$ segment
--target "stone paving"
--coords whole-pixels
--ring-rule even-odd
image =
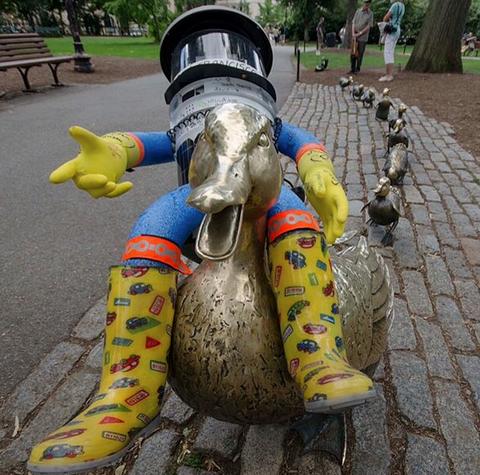
[[[373,109],[366,109],[339,88],[297,83],[279,115],[285,120],[308,130],[324,140],[333,157],[337,175],[344,185],[350,202],[350,213],[346,228],[367,234],[371,245],[377,246],[389,266],[395,294],[396,318],[390,330],[388,348],[374,378],[380,395],[376,402],[353,410],[347,417],[348,451],[343,469],[332,457],[319,453],[300,454],[299,438],[285,425],[244,427],[217,421],[194,412],[169,390],[162,412],[162,421],[157,431],[137,445],[118,466],[90,472],[94,474],[167,475],[200,475],[208,473],[222,473],[226,475],[285,475],[289,474],[358,475],[404,474],[409,475],[472,475],[480,473],[480,312],[480,295],[478,285],[480,277],[480,209],[476,200],[480,193],[480,157],[474,157],[460,147],[450,126],[427,117],[417,107],[408,107],[407,118],[412,150],[410,171],[401,190],[403,211],[392,247],[381,247],[382,228],[366,228],[361,208],[372,195],[371,191],[382,174],[386,124],[375,122]],[[58,345],[16,389],[0,410],[0,475],[26,474],[25,461],[33,444],[73,415],[94,393],[100,369],[104,304],[101,299],[81,320],[69,340]],[[293,165],[288,164],[287,173],[292,180]]]

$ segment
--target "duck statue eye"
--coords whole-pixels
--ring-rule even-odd
[[[270,146],[270,141],[266,133],[262,133],[259,138],[258,144],[260,147],[264,147],[266,148]]]

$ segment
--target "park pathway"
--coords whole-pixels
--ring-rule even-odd
[[[480,157],[473,157],[458,144],[449,125],[427,117],[417,107],[408,107],[407,120],[412,144],[411,169],[401,189],[403,212],[392,247],[380,247],[381,229],[365,227],[365,216],[360,209],[372,195],[371,191],[382,173],[386,125],[375,121],[373,109],[366,109],[339,88],[296,83],[279,115],[284,120],[305,128],[324,140],[333,157],[337,175],[342,180],[350,202],[347,229],[367,234],[371,245],[377,246],[389,265],[395,296],[396,317],[389,334],[388,348],[374,378],[380,396],[374,403],[355,409],[347,416],[349,443],[346,462],[342,470],[334,459],[318,453],[301,455],[298,437],[285,425],[244,427],[217,421],[194,412],[170,392],[162,411],[162,423],[157,431],[132,450],[121,463],[123,470],[112,468],[94,471],[94,475],[204,475],[208,473],[222,473],[226,475],[401,475],[475,475],[480,473],[480,298],[480,209],[476,198],[480,196]],[[86,314],[68,339],[57,346],[16,389],[0,410],[0,474],[26,475],[25,462],[32,445],[75,413],[94,392],[100,369],[104,303],[102,299]],[[288,164],[285,171],[292,179],[293,165]]]

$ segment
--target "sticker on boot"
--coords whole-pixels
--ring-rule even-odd
[[[73,458],[84,453],[83,446],[77,445],[73,446],[69,444],[55,444],[57,445],[50,446],[45,449],[40,460],[50,460],[56,458],[65,458],[63,457]]]
[[[114,364],[112,364],[110,368],[110,372],[111,374],[122,371],[130,371],[137,367],[139,363],[140,357],[140,355],[136,355],[132,354],[129,358],[123,359],[121,359],[118,363]]]
[[[152,328],[158,325],[161,325],[159,321],[147,316],[140,317],[133,317],[128,319],[126,323],[126,328],[131,334],[135,334]]]
[[[125,406],[121,404],[115,403],[112,404],[109,404],[101,405],[91,409],[84,414],[86,417],[93,416],[99,414],[111,412],[130,412],[132,411]]]
[[[151,337],[147,336],[146,339],[145,348],[148,349],[161,345],[161,342]]]
[[[100,424],[109,424],[120,423],[124,423],[125,421],[121,419],[115,417],[109,416],[107,416],[102,419],[102,420],[97,423]]]
[[[312,237],[302,237],[297,239],[296,241],[299,246],[305,249],[313,248],[316,242],[316,237],[314,236],[310,236]]]
[[[158,316],[160,313],[164,304],[165,300],[162,296],[158,295],[154,298],[154,299],[149,309],[149,311],[153,314]]]
[[[106,439],[118,441],[123,443],[126,439],[126,435],[109,431],[103,431],[102,433],[102,437]]]
[[[127,347],[131,345],[133,342],[133,340],[124,338],[116,337],[114,337],[112,341],[112,345],[119,346]]]
[[[151,369],[158,372],[165,373],[167,372],[167,364],[164,362],[152,360],[150,362],[150,369]]]
[[[126,399],[125,400],[125,401],[129,406],[133,406],[145,399],[149,396],[149,393],[145,390],[143,389]]]
[[[293,251],[286,251],[285,254],[285,258],[288,262],[295,270],[300,269],[306,266],[306,260],[305,256],[301,253],[295,250],[291,250]]]
[[[63,439],[73,437],[80,435],[88,429],[82,428],[75,428],[77,429],[72,429],[68,431],[61,432],[53,434],[42,440],[44,441],[50,440]]]

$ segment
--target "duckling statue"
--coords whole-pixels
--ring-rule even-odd
[[[389,154],[388,154],[386,162],[382,170],[385,174],[385,176],[389,178],[392,185],[398,185],[402,184],[409,165],[408,154],[407,146],[403,143],[399,143],[392,147]]]
[[[315,66],[315,70],[316,72],[320,72],[326,70],[328,66],[328,60],[327,58],[323,58],[320,64]]]
[[[388,135],[387,140],[387,154],[389,154],[392,147],[400,143],[404,144],[407,149],[409,145],[409,138],[407,133],[405,129],[405,123],[403,119],[396,119]]]
[[[362,208],[362,212],[366,207],[369,217],[367,224],[374,224],[382,226],[389,226],[381,242],[384,245],[390,242],[393,232],[398,224],[400,216],[401,205],[400,196],[395,188],[391,186],[390,178],[386,177],[381,177],[373,191],[376,196]]]
[[[378,103],[376,107],[376,113],[375,118],[379,121],[387,121],[389,117],[390,108],[393,104],[389,96],[390,89],[385,88],[382,92],[382,97]]]
[[[349,85],[353,83],[353,78],[352,76],[346,77],[343,76],[339,78],[339,84],[342,90],[345,90]]]
[[[407,111],[407,106],[403,103],[402,103],[398,106],[397,111],[397,116],[396,118],[392,118],[389,122],[389,131],[394,127],[397,122],[397,120],[401,120],[404,128],[407,124],[407,122],[404,116],[406,111]]]
[[[375,99],[375,93],[373,89],[369,87],[363,94],[361,99],[364,107],[369,108],[373,107],[373,103]]]
[[[362,84],[357,84],[353,85],[351,94],[353,99],[357,101],[361,101],[363,93],[364,93],[364,85]]]

